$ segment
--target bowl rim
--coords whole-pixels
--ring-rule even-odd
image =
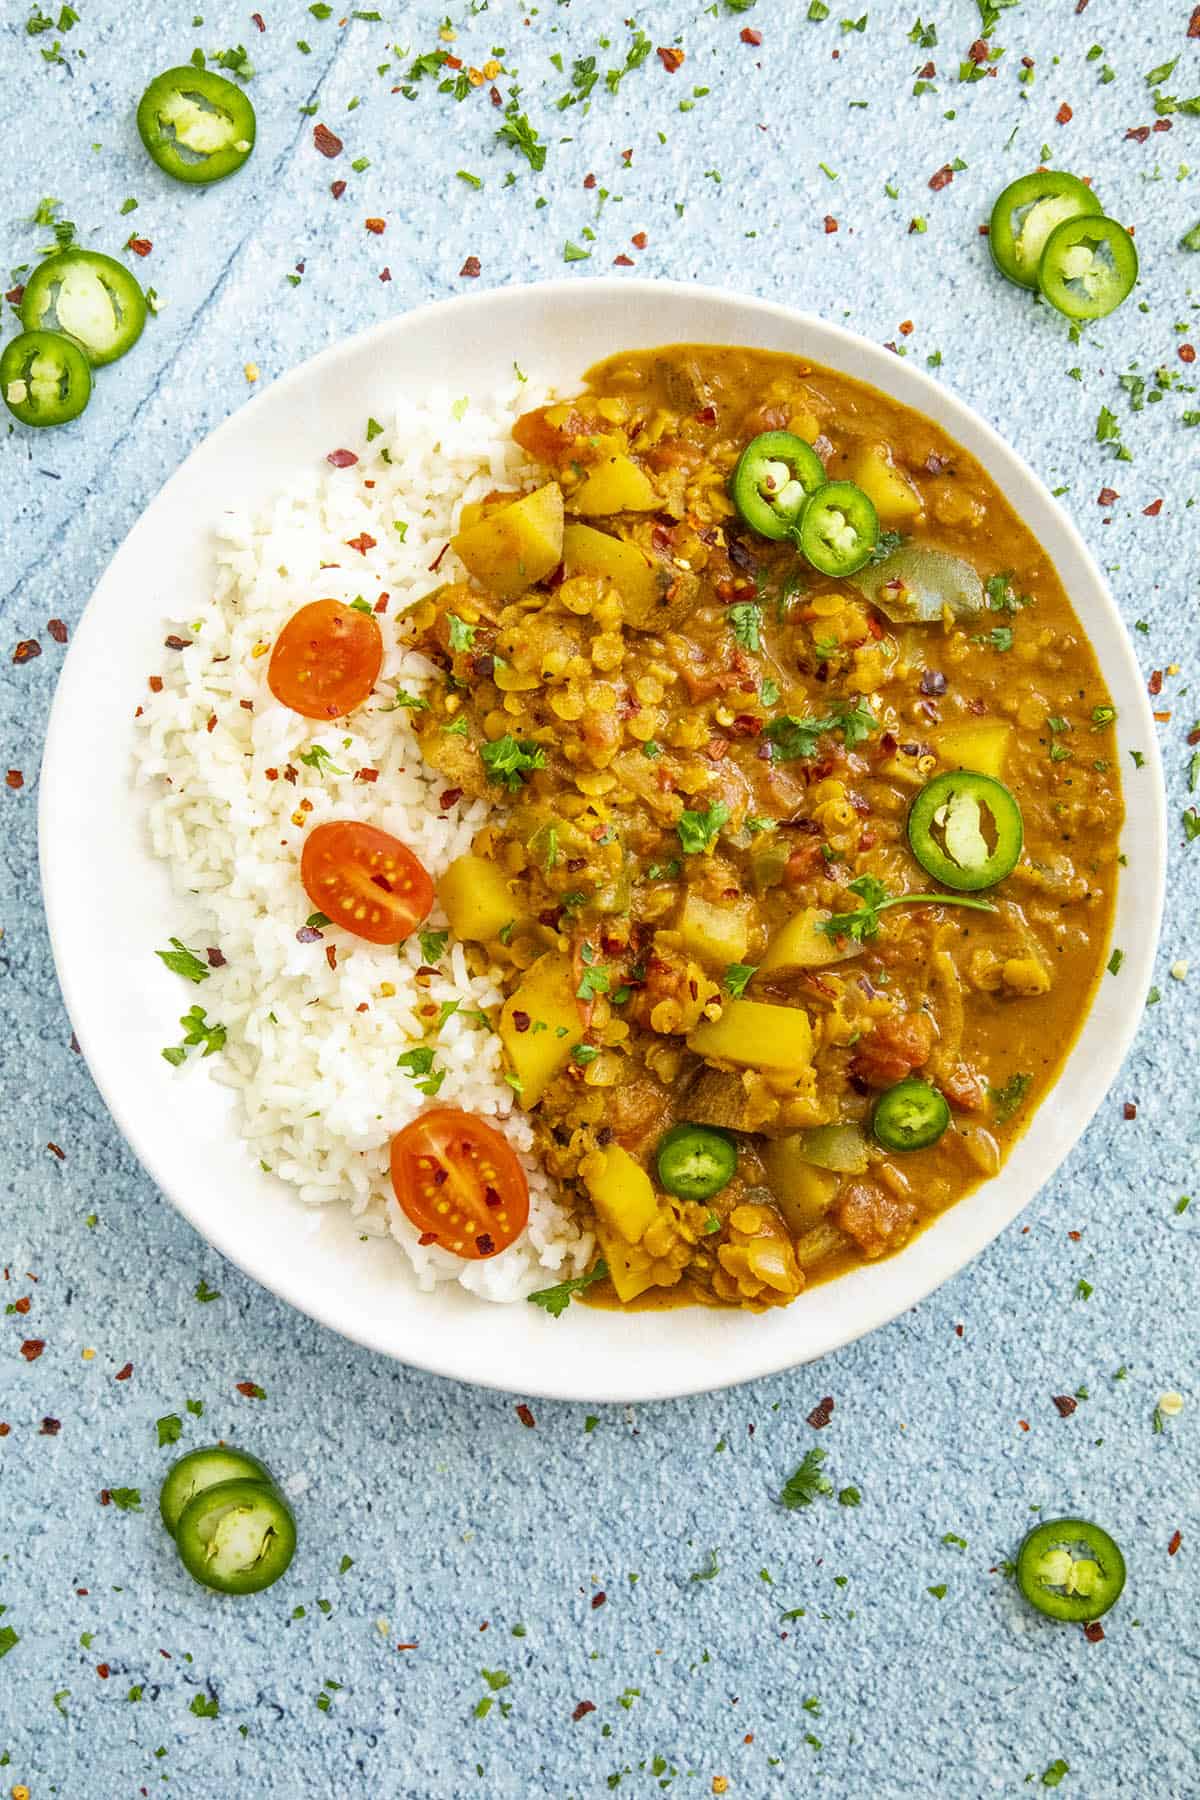
[[[72,934],[72,869],[54,824],[59,801],[72,777],[68,721],[103,591],[150,514],[186,486],[200,457],[209,458],[246,427],[247,402],[199,440],[141,512],[108,560],[74,630],[50,709],[40,771],[38,830],[42,895],[59,986],[93,1079],[117,1127],[155,1184],[206,1241],[257,1283],[339,1335],[416,1368],[480,1386],[548,1398],[612,1403],[668,1399],[715,1391],[801,1365],[852,1343],[916,1306],[985,1249],[1048,1183],[1090,1124],[1129,1049],[1141,1021],[1142,1007],[1128,1006],[1096,1052],[1095,1100],[1052,1146],[1037,1178],[993,1215],[973,1219],[965,1241],[951,1244],[937,1227],[970,1203],[969,1195],[923,1229],[909,1248],[923,1247],[921,1260],[811,1348],[789,1347],[778,1333],[762,1331],[717,1373],[703,1360],[693,1374],[657,1380],[652,1367],[620,1381],[601,1373],[585,1387],[569,1373],[573,1361],[538,1361],[518,1371],[477,1351],[464,1355],[417,1331],[401,1350],[355,1316],[324,1302],[323,1291],[255,1261],[234,1234],[216,1231],[201,1210],[175,1193],[168,1160],[149,1147],[111,1061],[95,1053],[76,974],[80,945]],[[1141,993],[1152,974],[1164,903],[1166,855],[1165,788],[1157,737],[1133,645],[1104,575],[1077,527],[1023,456],[967,400],[911,362],[900,362],[884,347],[820,316],[729,288],[667,280],[592,276],[515,284],[427,302],[336,341],[280,376],[253,405],[284,404],[318,375],[418,327],[547,301],[565,306],[652,303],[663,295],[736,314],[750,311],[797,334],[813,330],[826,346],[814,360],[840,371],[848,361],[867,365],[852,377],[934,420],[956,440],[971,436],[970,452],[1002,488],[998,465],[1035,490],[1059,539],[1054,554],[1045,546],[1046,524],[1035,534],[1055,568],[1067,553],[1078,563],[1089,589],[1088,603],[1099,605],[1132,695],[1148,781],[1137,794],[1150,851],[1122,872],[1117,889],[1136,888],[1139,935],[1126,956]],[[689,1307],[640,1318],[703,1317],[715,1340],[728,1333],[722,1314]],[[1080,1060],[1078,1035],[1055,1079],[1056,1089]],[[909,1254],[903,1251],[866,1269],[896,1268]],[[479,1314],[511,1310],[467,1298]],[[1084,1034],[1101,990],[1093,991],[1079,1034]],[[686,341],[669,331],[658,342]],[[1131,796],[1125,781],[1127,829]]]

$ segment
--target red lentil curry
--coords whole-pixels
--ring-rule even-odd
[[[930,420],[845,377],[782,355],[733,348],[679,346],[616,356],[592,370],[579,397],[523,416],[514,434],[540,472],[521,496],[499,492],[465,511],[455,548],[471,579],[444,586],[410,616],[413,638],[447,676],[415,723],[426,758],[457,788],[495,801],[495,813],[437,890],[454,932],[507,972],[500,1031],[510,1080],[531,1120],[542,1161],[597,1244],[598,1274],[586,1298],[612,1304],[787,1305],[809,1284],[894,1251],[999,1166],[1076,1038],[1105,955],[1115,891],[1122,804],[1111,709],[1092,650],[1047,557],[980,466]]]

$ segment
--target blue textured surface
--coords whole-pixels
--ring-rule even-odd
[[[156,9],[85,0],[72,30],[28,36],[19,0],[0,29],[0,114],[8,124],[0,203],[8,263],[23,263],[49,233],[22,220],[41,193],[58,195],[86,244],[116,252],[132,227],[154,247],[130,262],[166,303],[129,359],[102,374],[85,419],[60,433],[0,435],[4,647],[0,764],[25,776],[3,799],[0,1292],[0,1625],[0,1788],[90,1799],[168,1791],[178,1795],[563,1795],[802,1791],[851,1796],[1014,1794],[1062,1757],[1064,1795],[1196,1796],[1196,1461],[1192,1410],[1153,1430],[1158,1393],[1194,1383],[1196,1208],[1174,1211],[1195,1178],[1197,983],[1167,972],[1195,949],[1200,845],[1182,842],[1196,638],[1195,445],[1179,392],[1133,414],[1116,374],[1162,364],[1187,380],[1177,347],[1200,332],[1182,234],[1200,215],[1200,121],[1180,113],[1142,145],[1124,134],[1156,119],[1145,72],[1179,56],[1163,94],[1200,90],[1187,0],[1035,5],[1000,14],[998,76],[968,85],[956,77],[979,21],[969,0],[939,0],[936,49],[908,40],[915,6],[873,3],[864,33],[806,21],[804,0],[648,9],[652,41],[687,51],[674,75],[655,56],[584,108],[554,109],[576,57],[620,64],[632,35],[613,0],[455,12],[455,53],[479,65],[497,43],[549,148],[542,175],[502,144],[486,87],[458,104],[426,77],[412,103],[392,90],[415,53],[437,48],[440,11],[425,3],[346,23],[264,0],[265,33],[238,7]],[[370,1357],[288,1311],[209,1252],[134,1165],[71,1048],[36,894],[35,809],[40,740],[61,654],[46,625],[74,621],[111,551],[185,451],[251,391],[343,333],[455,288],[472,254],[487,285],[561,273],[566,240],[590,252],[579,279],[628,253],[642,274],[689,276],[787,299],[924,358],[1008,435],[1067,501],[1113,581],[1146,671],[1162,668],[1173,868],[1158,987],[1127,1068],[1062,1174],[995,1246],[915,1313],[819,1366],[717,1397],[630,1411],[541,1404],[527,1430],[507,1396],[458,1388]],[[1137,223],[1144,278],[1137,300],[1072,346],[1065,326],[993,277],[978,229],[998,185],[1047,158],[1093,176],[1110,212]],[[182,1577],[153,1511],[162,1468],[155,1419],[182,1416],[184,1447],[224,1434],[259,1451],[293,1487],[302,1543],[288,1581],[253,1602],[215,1600]],[[208,192],[172,186],[147,163],[132,124],[136,93],[157,69],[241,41],[254,59],[259,146],[242,175]],[[1101,1644],[1028,1615],[995,1565],[1012,1554],[1035,1506],[1098,1517],[1125,1543],[1130,1583]],[[862,1502],[783,1512],[772,1498],[804,1452],[819,1442],[836,1490],[853,1483]],[[1118,416],[1132,461],[1095,440],[1101,403]],[[101,1488],[140,1487],[143,1513],[100,1506]],[[312,148],[318,117],[346,141],[335,162]],[[832,1425],[818,1435],[804,1417],[823,1394],[836,1398]],[[932,57],[937,90],[913,97],[913,75]],[[12,646],[36,636],[44,654],[15,666]],[[931,192],[929,176],[959,159],[951,185]],[[1065,1420],[1050,1397],[1087,1391]]]

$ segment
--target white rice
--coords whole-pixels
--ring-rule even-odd
[[[503,999],[498,970],[471,977],[461,945],[450,943],[427,987],[413,980],[422,960],[416,936],[398,953],[330,928],[322,941],[297,941],[311,909],[298,876],[305,831],[332,817],[367,820],[405,841],[435,878],[469,846],[488,811],[482,802],[463,801],[440,814],[445,779],[426,768],[405,711],[384,712],[396,682],[419,694],[434,674],[424,657],[398,649],[391,622],[440,580],[462,574],[449,552],[433,576],[428,569],[452,532],[461,504],[529,473],[510,431],[516,415],[546,398],[516,382],[485,404],[438,392],[423,406],[401,401],[373,440],[345,440],[360,461],[344,471],[322,464],[256,512],[233,504],[214,526],[214,597],[193,617],[168,627],[191,644],[166,658],[162,691],[145,699],[134,751],[153,849],[168,863],[181,903],[178,935],[195,949],[216,945],[227,960],[196,995],[228,1041],[204,1066],[237,1093],[237,1123],[250,1153],[313,1207],[347,1203],[364,1233],[398,1242],[422,1289],[454,1280],[486,1300],[509,1301],[585,1267],[593,1245],[565,1213],[531,1151],[532,1134],[502,1073],[499,1038],[461,1013],[480,1012]],[[392,1196],[388,1170],[390,1137],[431,1104],[461,1107],[495,1122],[517,1150],[530,1181],[530,1224],[512,1248],[490,1260],[465,1262],[435,1246],[423,1247]],[[375,601],[387,592],[384,666],[374,699],[344,721],[320,727],[276,703],[266,686],[267,648],[291,613],[315,598]],[[446,1079],[433,1100],[396,1063],[401,1052],[430,1043]],[[455,1000],[461,1009],[430,1039],[417,1007]],[[300,761],[315,743],[324,747],[340,775]],[[377,542],[363,553],[346,545],[365,532]],[[380,771],[374,784],[354,780],[360,767]]]

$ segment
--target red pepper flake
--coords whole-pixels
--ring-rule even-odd
[[[1029,1423],[1021,1418],[1017,1420],[1018,1425],[1024,1432],[1028,1432],[1030,1429]]]
[[[335,944],[328,944],[325,948],[325,956],[329,967],[331,971],[336,971],[337,963],[337,950]]]
[[[342,448],[334,450],[327,454],[326,461],[332,466],[339,469],[354,466],[359,460],[357,454],[348,449]]]
[[[6,776],[6,784],[12,791],[17,791],[24,787],[24,777],[22,771],[15,769],[8,769]]]
[[[1104,1640],[1105,1634],[1103,1626],[1097,1621],[1093,1621],[1084,1626],[1083,1634],[1088,1643],[1097,1643]]]
[[[226,965],[226,959],[220,948],[209,946],[206,951],[206,957],[208,964],[211,968],[218,968]]]
[[[753,47],[760,47],[763,41],[761,32],[750,27],[743,27],[740,33],[740,38],[742,42]]]
[[[42,651],[40,642],[35,639],[19,641],[15,648],[12,659],[14,663],[20,665],[41,655]]]
[[[1053,1395],[1052,1400],[1060,1416],[1064,1418],[1070,1417],[1077,1409],[1077,1400],[1071,1395]]]
[[[52,1437],[58,1435],[61,1430],[61,1421],[51,1417],[43,1417],[38,1434]]]
[[[29,1296],[21,1296],[14,1304],[14,1311],[21,1316],[26,1315],[30,1310],[31,1304],[31,1300]]]
[[[5,300],[15,306],[19,306],[24,296],[25,289],[24,284],[18,284],[4,294]]]
[[[516,1414],[523,1425],[530,1429],[534,1428],[536,1423],[533,1413],[527,1404],[521,1403],[515,1407]]]
[[[635,266],[633,259],[623,252],[614,258],[614,266],[629,267]]]
[[[1198,725],[1187,735],[1186,742],[1190,748],[1200,744],[1200,725]]]
[[[648,242],[648,234],[643,230],[632,235],[630,242],[640,250],[646,249]]]
[[[954,170],[950,164],[944,164],[929,180],[928,184],[929,188],[935,191],[940,191],[949,185],[954,180]]]
[[[826,235],[836,233],[839,227],[837,219],[831,215],[825,215],[824,220],[824,231]]]
[[[1143,509],[1143,516],[1154,517],[1159,516],[1164,501],[1160,497]]]
[[[66,1154],[64,1150],[52,1140],[47,1143],[47,1149],[60,1160],[66,1160]]]
[[[1142,145],[1148,140],[1150,133],[1150,126],[1141,127],[1128,129],[1125,135],[1126,141],[1132,140]]]
[[[936,78],[936,67],[932,60],[926,63],[918,72],[918,79],[930,80]]]
[[[1182,1545],[1182,1533],[1178,1528],[1172,1536],[1167,1547],[1167,1555],[1174,1557]]]
[[[959,1323],[954,1326],[955,1335],[961,1338],[964,1336],[964,1328],[963,1324]]]
[[[449,540],[443,546],[434,560],[428,567],[430,572],[437,572],[441,562],[449,548]]]
[[[1161,669],[1157,669],[1151,672],[1148,682],[1148,693],[1152,696],[1157,696],[1161,691],[1163,683],[1163,673]]]
[[[578,1722],[591,1713],[597,1711],[595,1703],[589,1700],[582,1700],[576,1706],[571,1714],[573,1722]]]
[[[1152,128],[1155,133],[1169,132],[1173,127],[1173,123],[1171,119],[1167,118],[1161,118],[1156,120]]]
[[[345,540],[347,546],[356,550],[364,556],[367,550],[376,546],[377,540],[365,531],[353,540]]]
[[[502,97],[498,88],[493,84],[489,89],[489,98],[493,106],[498,107],[502,105]]]
[[[673,74],[681,67],[685,59],[685,52],[677,47],[661,47],[657,48],[656,53],[666,71]]]
[[[153,245],[151,240],[135,236],[131,236],[125,247],[141,258],[145,258],[151,253]]]
[[[1200,38],[1200,4],[1192,12],[1186,34],[1189,39]]]
[[[284,773],[284,779],[290,784],[295,785],[298,778],[298,770],[290,763],[285,766]]]
[[[390,268],[386,266],[380,272],[378,279],[382,282],[386,283],[392,280]]]
[[[1130,1121],[1136,1119],[1137,1115],[1137,1106],[1135,1102],[1126,1101],[1123,1106],[1123,1115],[1124,1119]]]
[[[382,235],[386,229],[386,221],[382,218],[374,216],[367,218],[364,222],[366,230],[375,235]]]
[[[594,173],[590,172],[584,177],[583,186],[586,190],[594,190],[597,185],[597,179]]]
[[[481,273],[481,263],[478,256],[472,255],[466,258],[459,272],[460,277],[473,279],[478,277]]]
[[[1064,125],[1073,119],[1073,110],[1065,101],[1058,110],[1055,116],[1057,121],[1060,125]]]
[[[260,13],[256,12],[251,15],[252,21],[260,32],[265,32],[265,24]]]
[[[460,786],[443,791],[439,799],[439,807],[442,812],[446,812],[461,799],[464,791]]]
[[[363,783],[374,784],[378,779],[380,770],[370,767],[362,767],[356,773],[354,779]]]
[[[816,1430],[826,1427],[830,1422],[835,1403],[831,1396],[825,1396],[807,1416],[807,1423]]]
[[[1185,363],[1190,364],[1196,360],[1196,351],[1193,345],[1189,343],[1184,343],[1179,346],[1177,352],[1179,359]]]
[[[1172,713],[1169,709],[1165,711],[1155,711],[1152,715],[1157,722],[1169,722],[1172,717]]]
[[[515,1029],[519,1034],[527,1032],[530,1028],[531,1022],[531,1015],[519,1009],[513,1011],[512,1020]]]
[[[96,1667],[96,1672],[99,1677],[104,1680],[108,1680],[110,1673],[110,1666],[106,1663],[101,1663]]]
[[[386,592],[382,592],[375,604],[373,609],[376,614],[381,614],[386,613],[388,606],[390,595]]]
[[[1097,497],[1097,504],[1103,507],[1111,507],[1119,497],[1119,492],[1108,487],[1103,487]]]
[[[11,1427],[6,1421],[0,1421],[0,1439],[9,1435],[11,1431]]]
[[[127,1362],[116,1374],[114,1378],[117,1381],[127,1381],[132,1376],[133,1370],[133,1366],[131,1362]]]
[[[627,169],[632,166],[633,148],[627,148],[621,152],[622,164]]]
[[[591,1606],[592,1610],[596,1610],[606,1604],[607,1598],[606,1592],[602,1590],[593,1595],[591,1602]]]
[[[911,335],[914,329],[913,322],[910,320],[902,321],[899,327],[900,334],[904,336]]]
[[[447,54],[444,59],[444,66],[456,71],[460,70],[463,66],[462,59],[451,54]]]
[[[313,129],[313,139],[315,147],[321,154],[331,159],[339,155],[343,149],[343,141],[332,132],[322,123],[318,123]]]
[[[987,41],[982,38],[978,38],[970,46],[967,53],[968,59],[978,67],[988,62],[989,49]]]
[[[236,1391],[248,1398],[265,1398],[264,1392],[256,1383],[249,1381],[235,1383]]]
[[[68,639],[68,628],[63,620],[56,618],[51,618],[47,624],[47,630],[54,641],[61,645],[66,643]]]
[[[337,179],[331,185],[331,195],[336,199],[340,199],[346,191],[347,183],[344,179]]]
[[[20,1347],[20,1353],[25,1360],[32,1362],[41,1356],[45,1347],[45,1341],[37,1338],[24,1341]]]

